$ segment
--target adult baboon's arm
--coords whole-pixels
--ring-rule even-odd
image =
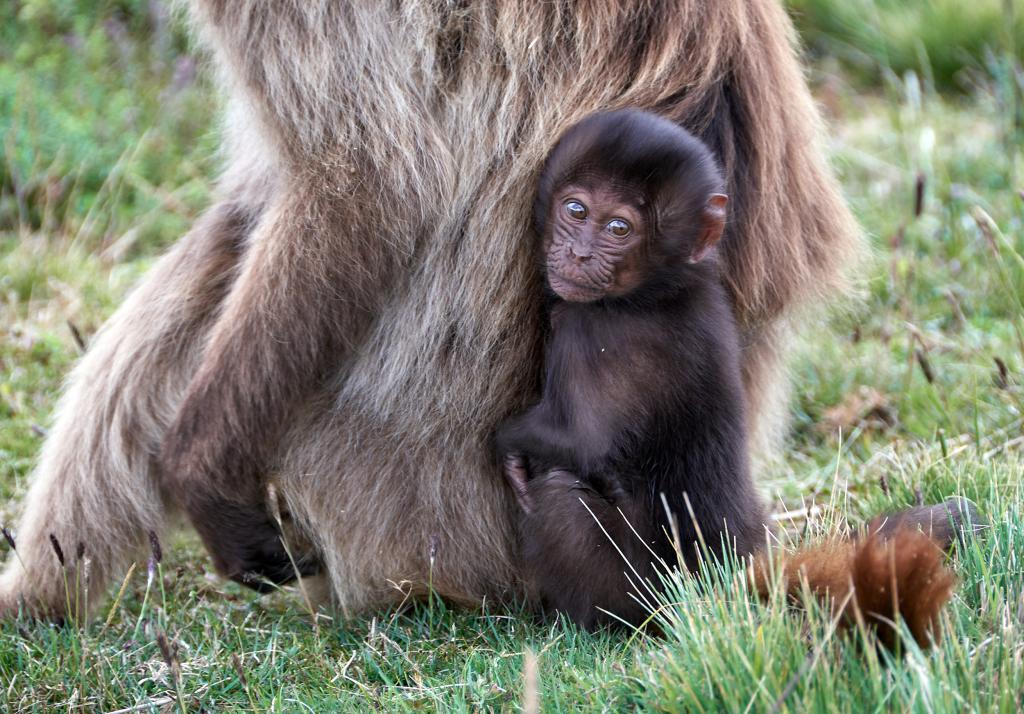
[[[338,210],[318,201],[315,191],[296,186],[279,197],[254,231],[239,274],[212,329],[201,361],[163,445],[161,462],[169,483],[211,553],[218,569],[229,577],[259,588],[253,573],[278,583],[294,578],[294,571],[265,503],[265,472],[277,441],[299,403],[310,395],[332,367],[336,367],[367,324],[389,260],[369,237],[359,234]]]

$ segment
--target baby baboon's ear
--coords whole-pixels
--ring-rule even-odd
[[[694,264],[700,262],[721,238],[724,231],[726,220],[726,206],[728,202],[728,195],[715,193],[711,195],[702,212],[702,221],[699,233],[695,242],[694,248],[689,258],[689,263]]]

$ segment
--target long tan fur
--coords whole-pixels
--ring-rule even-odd
[[[153,470],[170,428],[188,448],[185,466],[197,473],[229,463],[234,454],[277,482],[296,521],[321,551],[337,604],[348,613],[400,599],[399,587],[422,588],[429,576],[441,594],[465,602],[521,592],[512,536],[512,504],[490,451],[489,438],[497,421],[526,404],[536,387],[539,362],[539,293],[529,213],[539,165],[563,130],[594,110],[630,106],[652,109],[680,121],[716,149],[728,175],[733,220],[725,240],[726,275],[745,338],[745,374],[755,432],[766,433],[778,414],[786,320],[802,306],[844,291],[844,269],[857,254],[860,236],[817,147],[819,122],[793,53],[791,27],[777,0],[499,1],[194,0],[189,8],[198,35],[214,57],[227,105],[224,142],[227,166],[217,204],[159,264],[108,323],[72,375],[36,472],[18,531],[22,565],[12,560],[0,581],[0,612],[24,602],[37,611],[62,612],[65,579],[48,543],[51,532],[64,544],[85,543],[92,561],[90,590],[95,593],[133,557],[147,530],[165,524],[165,485]]]

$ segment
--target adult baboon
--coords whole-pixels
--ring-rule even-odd
[[[192,0],[191,13],[199,35],[212,52],[228,102],[225,141],[228,164],[214,208],[165,257],[106,325],[74,372],[45,445],[18,532],[21,564],[11,563],[0,581],[0,609],[11,609],[21,596],[35,610],[58,615],[65,608],[65,580],[48,539],[88,545],[93,593],[134,555],[148,530],[164,526],[168,492],[192,484],[219,483],[226,501],[250,502],[272,477],[294,518],[319,553],[338,605],[348,613],[399,598],[394,582],[421,589],[432,566],[432,583],[442,596],[468,602],[521,590],[513,547],[514,504],[492,455],[490,437],[497,423],[535,397],[539,364],[539,295],[528,216],[541,162],[564,129],[596,110],[640,106],[679,122],[710,145],[725,169],[732,221],[723,242],[725,276],[743,339],[743,369],[754,434],[771,434],[784,399],[782,358],[786,321],[801,306],[843,292],[842,270],[857,253],[859,234],[816,144],[818,120],[792,48],[792,30],[778,0],[480,1]],[[210,545],[212,521],[186,502]],[[230,571],[231,543],[217,564]]]

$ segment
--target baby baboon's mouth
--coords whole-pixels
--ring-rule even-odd
[[[580,283],[553,272],[549,276],[549,282],[552,289],[559,297],[570,302],[591,302],[603,298],[606,294],[606,290],[602,288]]]

